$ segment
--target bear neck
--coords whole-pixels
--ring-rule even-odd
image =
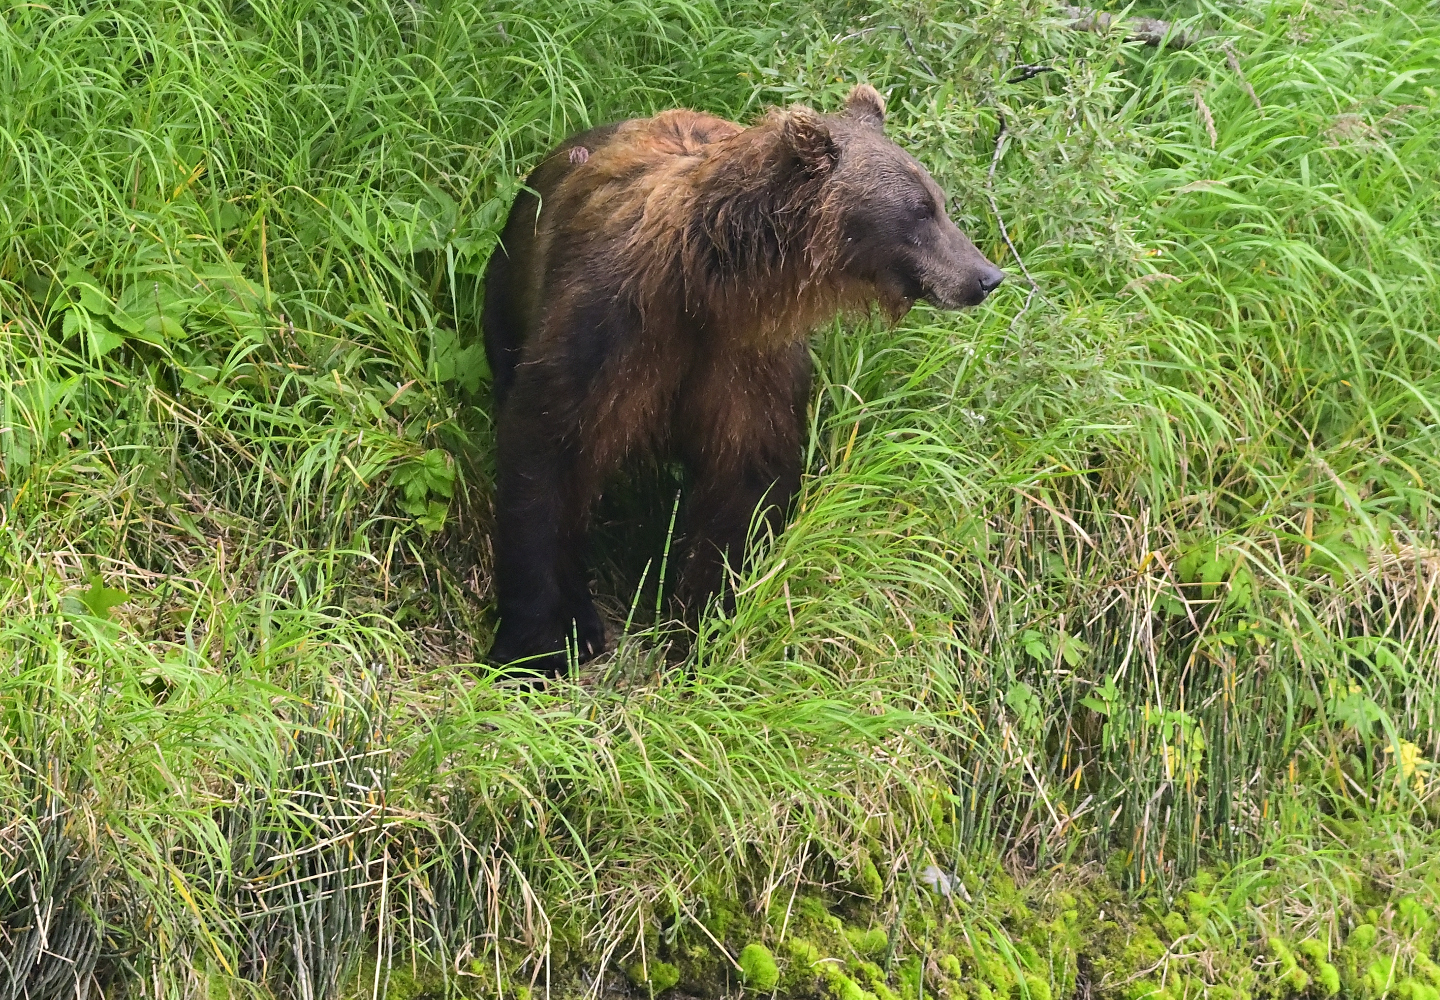
[[[782,135],[779,117],[773,114],[755,126],[704,147],[704,153],[685,174],[684,224],[669,227],[669,235],[680,242],[668,255],[672,267],[654,270],[641,306],[647,313],[675,300],[675,289],[683,289],[682,309],[685,321],[702,325],[709,336],[779,347],[793,343],[846,307],[855,296],[836,268],[839,244],[837,217],[826,176],[807,173]]]
[[[773,115],[717,148],[698,180],[692,226],[699,229],[694,267],[706,276],[706,304],[717,304],[733,325],[754,337],[785,344],[806,335],[822,318],[816,314],[835,311],[840,297],[836,272],[839,238],[829,200],[828,175],[808,172],[782,134],[779,116]]]

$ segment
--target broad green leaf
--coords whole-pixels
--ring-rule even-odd
[[[98,321],[92,321],[90,325],[89,334],[90,347],[92,356],[97,358],[102,357],[124,344],[125,338],[121,335],[110,330]]]
[[[448,505],[432,501],[428,505],[426,512],[417,517],[417,523],[427,532],[432,534],[442,529],[444,525],[448,511]]]
[[[95,285],[89,282],[71,286],[78,292],[80,305],[88,312],[97,316],[108,316],[114,311],[114,303]]]
[[[1061,638],[1061,655],[1065,662],[1072,668],[1080,666],[1085,660],[1090,651],[1090,646],[1078,637],[1064,634]]]
[[[97,573],[92,579],[88,589],[74,595],[90,614],[97,618],[108,619],[113,608],[128,601],[131,597],[127,592],[105,586]]]

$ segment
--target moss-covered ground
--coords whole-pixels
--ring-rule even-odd
[[[704,901],[697,915],[669,914],[652,922],[597,987],[607,992],[682,997],[783,996],[837,1000],[919,1000],[925,996],[971,1000],[1072,997],[1177,998],[1417,998],[1440,997],[1440,901],[1435,864],[1416,865],[1404,855],[1425,848],[1377,838],[1356,846],[1367,852],[1280,854],[1222,870],[1201,870],[1176,892],[1127,892],[1117,885],[1118,857],[1108,867],[1059,865],[1019,881],[997,861],[970,863],[962,873],[927,865],[918,884],[890,891],[869,883],[864,867],[820,886],[792,884],[759,915],[723,895]],[[503,975],[498,990],[493,972],[477,960],[456,980],[433,968],[390,970],[386,989],[393,997],[535,995],[536,983]],[[578,941],[575,948],[557,950],[552,960],[567,972],[565,993],[574,992],[592,958]],[[373,968],[361,972],[359,993],[365,993]],[[1344,867],[1364,857],[1363,870]]]

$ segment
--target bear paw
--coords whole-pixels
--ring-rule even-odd
[[[517,671],[559,676],[567,671],[572,649],[579,663],[584,663],[603,653],[606,648],[604,628],[592,604],[586,601],[583,607],[576,608],[572,613],[548,616],[548,621],[513,617],[503,618],[487,659],[496,666],[512,667]]]

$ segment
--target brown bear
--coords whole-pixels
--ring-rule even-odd
[[[679,460],[690,478],[685,519],[688,551],[678,590],[688,609],[698,608],[721,587],[726,561],[739,562],[755,517],[777,532],[799,483],[811,365],[805,336],[838,313],[877,303],[896,320],[921,298],[945,309],[978,304],[1004,278],[946,215],[945,196],[920,163],[883,135],[884,99],[871,86],[859,85],[838,115],[822,115],[802,106],[770,111],[750,127],[683,109],[593,129],[558,145],[528,177],[486,271],[482,326],[494,383],[498,440],[494,554],[500,620],[490,659],[555,672],[604,650],[605,632],[590,597],[584,560],[587,516],[607,477],[626,459],[644,456]]]

